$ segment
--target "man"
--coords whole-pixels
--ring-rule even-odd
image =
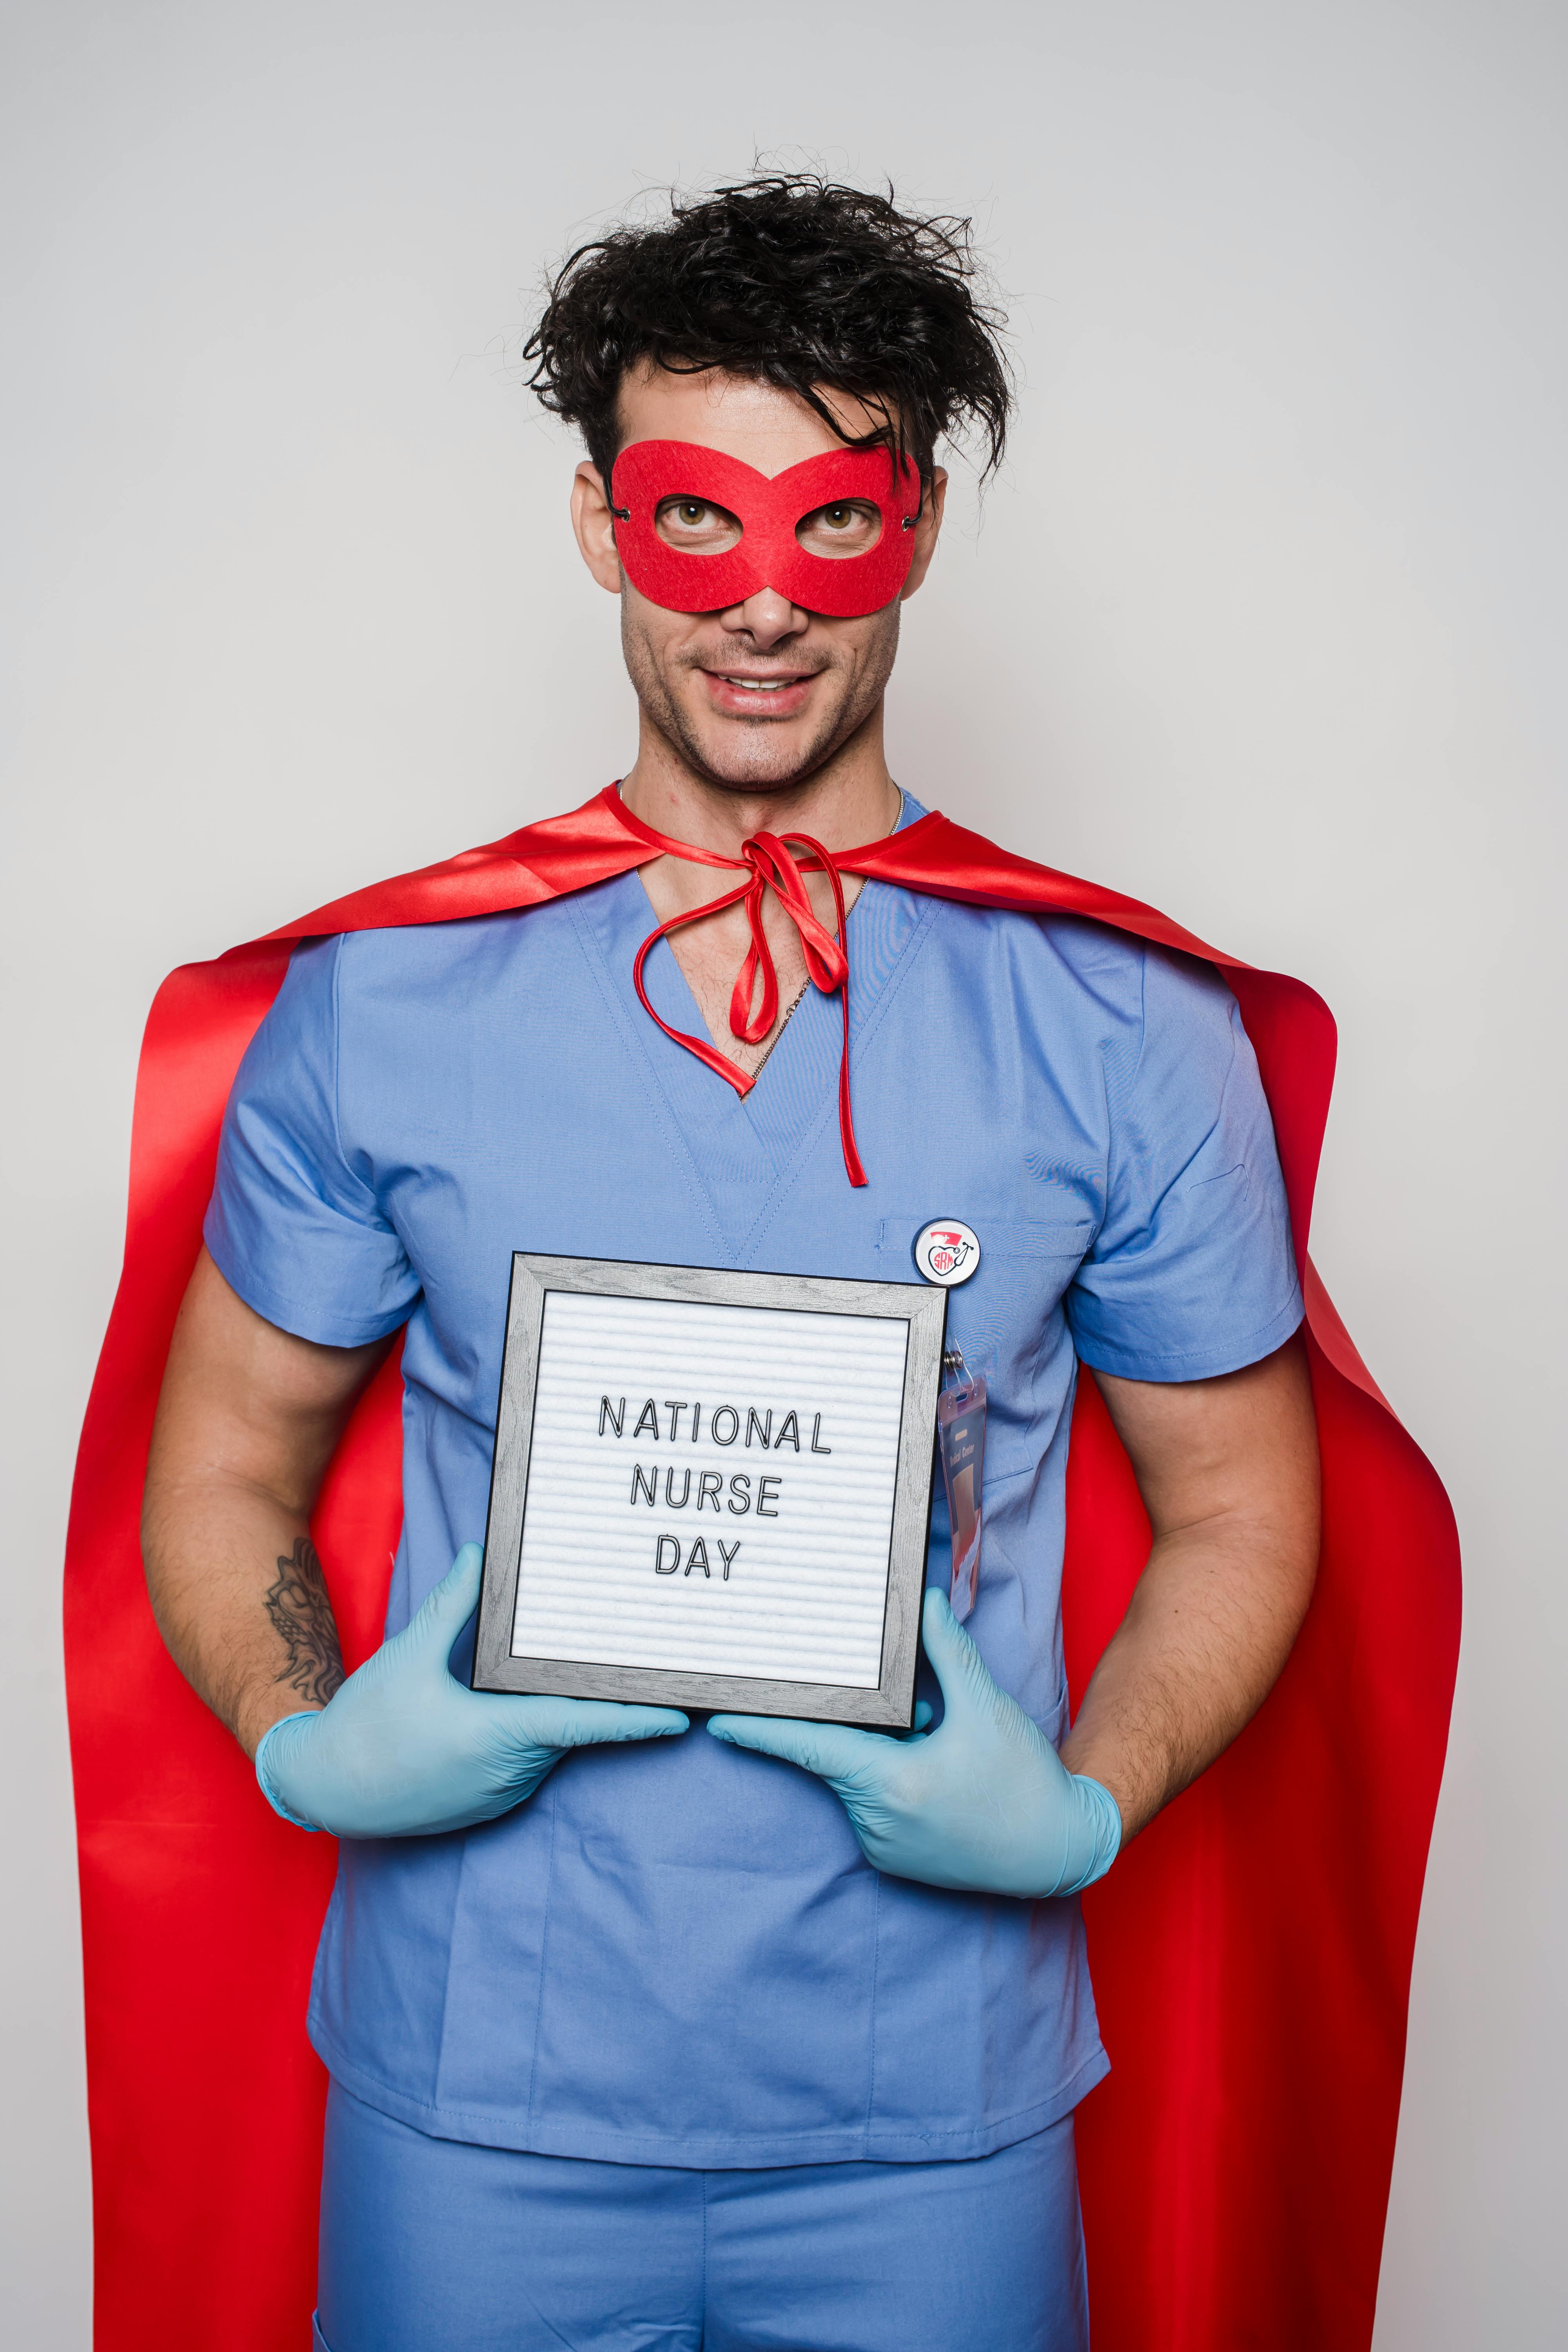
[[[808,182],[763,180],[587,247],[561,274],[535,341],[541,391],[588,442],[572,492],[578,548],[620,608],[640,734],[616,806],[642,845],[635,867],[518,913],[335,933],[300,947],[233,1086],[205,1234],[169,1357],[145,1490],[144,1557],[157,1621],[183,1672],[249,1753],[276,1811],[343,1839],[311,2003],[312,2037],[331,2073],[318,2336],[332,2352],[495,2345],[1076,2347],[1088,2340],[1071,2115],[1103,2072],[1077,1895],[1237,1735],[1279,1675],[1310,1602],[1318,1548],[1318,1462],[1289,1216],[1268,1105],[1236,1003],[1211,967],[1090,921],[958,904],[836,865],[922,822],[887,771],[881,723],[900,615],[936,556],[945,483],[936,443],[968,419],[1001,449],[1006,379],[961,244],[879,199]],[[447,1665],[476,1601],[509,1258],[513,1248],[907,1280],[914,1236],[939,1212],[979,1236],[979,1269],[952,1293],[949,1331],[991,1366],[984,1549],[969,1633],[950,1615],[946,1507],[933,1512],[921,1730],[906,1742],[816,1726],[469,1692]],[[403,1330],[405,1521],[382,1648],[346,1680],[310,1513],[352,1406]],[[1069,1729],[1058,1611],[1067,1458],[1079,1362],[1094,1370],[1153,1530],[1144,1573]],[[782,528],[788,473],[826,494]]]

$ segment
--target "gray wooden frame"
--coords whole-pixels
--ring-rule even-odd
[[[547,1694],[804,1718],[900,1731],[911,1727],[934,1466],[934,1430],[948,1300],[948,1291],[930,1285],[652,1265],[518,1252],[513,1256],[472,1685],[478,1691]],[[894,1318],[909,1324],[879,1682],[873,1689],[574,1661],[516,1658],[511,1654],[541,1335],[546,1295],[551,1291]]]

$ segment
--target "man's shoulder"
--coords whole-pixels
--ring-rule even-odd
[[[937,918],[957,972],[965,972],[972,986],[1008,994],[1021,1013],[1031,1005],[1067,1020],[1072,1028],[1139,1038],[1152,1029],[1178,1040],[1220,1039],[1238,1016],[1231,991],[1216,966],[1202,958],[1153,941],[1109,921],[1072,912],[977,906],[945,899]]]
[[[1118,996],[1140,993],[1145,958],[1153,950],[1148,941],[1109,922],[1070,912],[1022,907],[995,907],[942,898],[936,919],[958,949],[967,942],[986,952],[1000,951],[1024,974],[1096,990],[1110,989]]]
[[[578,929],[583,903],[618,887],[613,879],[552,900],[446,920],[368,927],[304,938],[294,947],[283,983],[263,1024],[264,1038],[277,1048],[311,1041],[374,1042],[379,1051],[394,1037],[429,1037],[430,1026],[477,1014],[486,1005],[560,1002],[565,974],[581,962]]]
[[[570,930],[582,906],[626,887],[629,877],[621,875],[535,903],[502,908],[469,916],[354,929],[306,945],[295,954],[330,951],[342,987],[402,975],[419,980],[481,967],[488,961],[548,951],[563,929]]]

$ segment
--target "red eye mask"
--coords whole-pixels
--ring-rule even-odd
[[[697,614],[726,609],[767,587],[807,611],[836,617],[858,616],[881,609],[898,596],[910,566],[921,499],[919,473],[883,447],[826,452],[771,478],[710,446],[651,439],[622,450],[612,469],[612,507],[616,518],[616,543],[626,572],[641,594],[666,609]],[[882,518],[879,539],[863,551],[840,557],[818,555],[804,547],[795,534],[801,520],[822,508],[848,500],[872,504]],[[663,500],[689,499],[729,510],[743,527],[741,540],[720,552],[701,553],[674,547],[658,535],[656,515]]]

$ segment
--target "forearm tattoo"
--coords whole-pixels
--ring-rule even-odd
[[[275,1679],[289,1685],[307,1701],[324,1706],[345,1679],[339,1641],[320,1559],[309,1536],[300,1536],[291,1555],[277,1557],[278,1579],[264,1597],[267,1612],[287,1652],[287,1662]]]

